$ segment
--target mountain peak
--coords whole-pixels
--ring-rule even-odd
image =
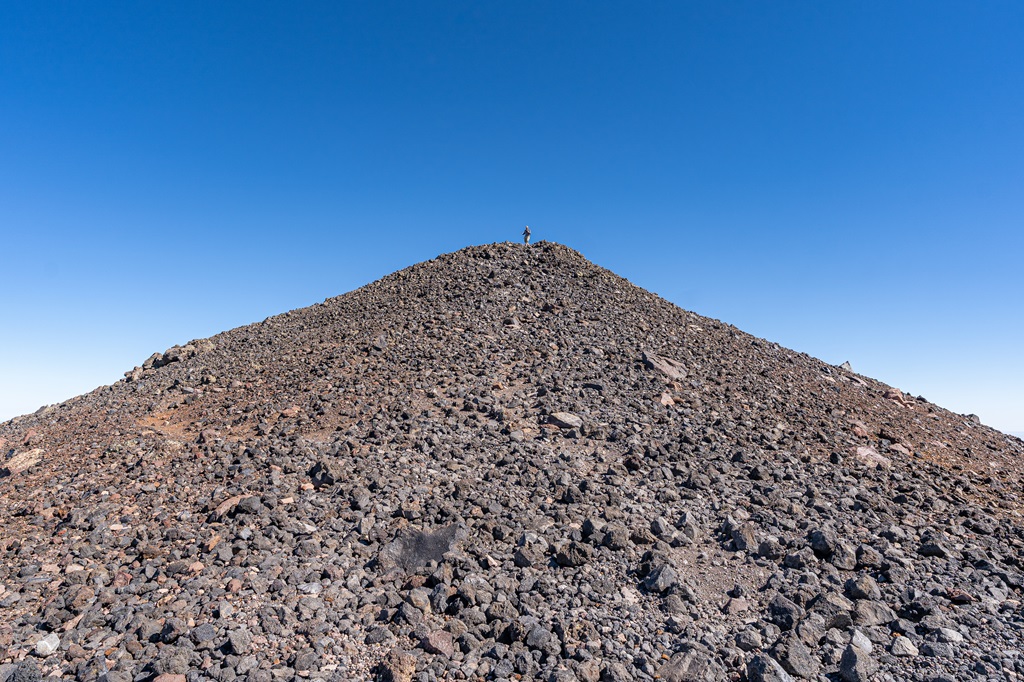
[[[0,630],[0,659],[21,667],[28,651],[62,674],[76,674],[93,660],[80,642],[99,642],[125,678],[203,670],[221,677],[288,675],[369,679],[371,667],[391,678],[528,679],[768,679],[877,669],[905,677],[904,657],[927,651],[931,667],[961,680],[968,647],[1001,647],[1019,598],[1021,442],[891,387],[677,307],[556,243],[477,245],[412,266],[341,296],[155,354],[116,384],[0,426],[0,599],[9,625]],[[971,627],[969,643],[947,634],[961,627]]]

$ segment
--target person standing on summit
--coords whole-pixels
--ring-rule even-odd
[[[529,245],[531,234],[528,224],[523,231],[524,243],[527,245]]]

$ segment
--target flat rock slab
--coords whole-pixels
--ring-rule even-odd
[[[15,454],[12,458],[8,459],[0,469],[0,478],[11,476],[22,472],[39,463],[42,459],[44,452],[42,449],[38,448],[21,453]]]
[[[563,429],[574,428],[581,428],[583,424],[582,418],[575,414],[567,412],[556,412],[548,416],[548,422]]]
[[[467,534],[466,528],[459,524],[452,524],[431,532],[420,530],[405,530],[393,541],[383,548],[378,558],[379,563],[386,568],[396,567],[408,572],[412,572],[432,562],[441,563],[444,559],[444,555],[453,549],[458,542],[466,538]]]
[[[686,377],[687,373],[685,365],[679,361],[650,352],[644,352],[642,355],[642,361],[646,367],[659,371],[671,379],[682,379]]]
[[[891,460],[880,454],[873,448],[869,446],[858,446],[855,450],[855,456],[864,464],[870,466],[877,466],[887,468],[891,467]]]

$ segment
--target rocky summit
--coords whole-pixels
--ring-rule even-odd
[[[0,426],[0,682],[57,679],[156,682],[327,680],[549,680],[553,682],[867,680],[1011,680],[1024,678],[1021,590],[1024,582],[1020,461],[1024,443],[917,397],[674,306],[557,244],[476,246],[410,267],[345,295],[155,354],[112,385]]]

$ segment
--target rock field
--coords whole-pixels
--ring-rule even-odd
[[[0,682],[44,679],[279,682],[287,680],[549,680],[553,682],[864,680],[1024,680],[1021,441],[896,389],[676,307],[557,244],[475,246],[407,268],[345,295],[158,353],[113,385],[0,425]]]

